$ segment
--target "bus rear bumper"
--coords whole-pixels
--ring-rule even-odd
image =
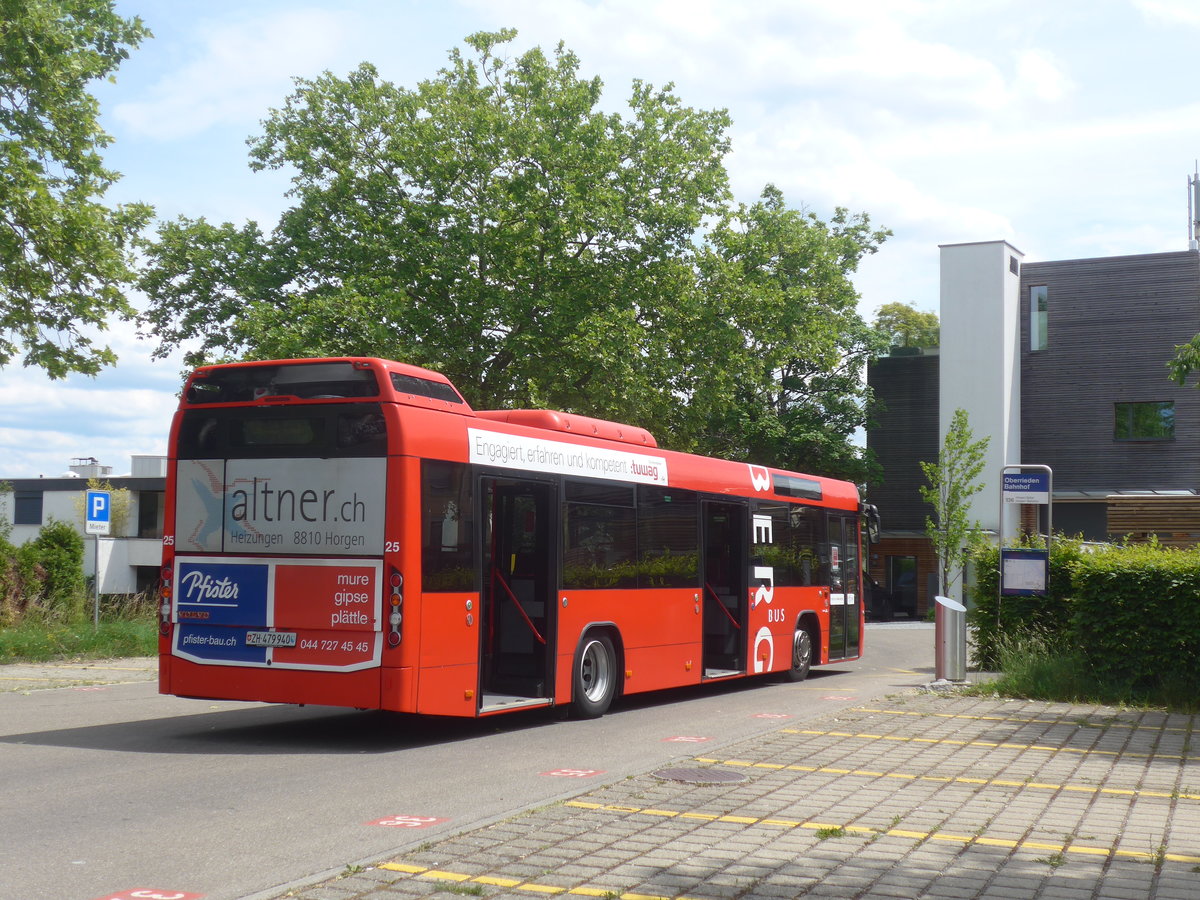
[[[319,672],[223,665],[205,665],[173,657],[163,657],[160,672],[160,692],[182,697],[333,706],[376,710],[381,707],[381,666],[348,672]]]

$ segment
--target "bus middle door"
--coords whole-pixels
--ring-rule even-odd
[[[556,508],[554,487],[551,483],[487,477],[482,479],[483,567],[481,614],[481,712],[537,703],[550,699],[553,691],[555,558],[553,512]]]
[[[745,672],[748,639],[746,627],[748,604],[747,571],[747,509],[745,505],[705,500],[703,506],[703,672],[705,678],[720,678]]]

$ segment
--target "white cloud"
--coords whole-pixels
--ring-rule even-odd
[[[1018,58],[1016,76],[1013,89],[1016,96],[1029,95],[1043,102],[1059,102],[1069,95],[1074,87],[1071,80],[1051,54],[1042,51],[1032,50],[1022,53]]]
[[[1200,7],[1192,0],[1134,0],[1133,6],[1150,20],[1154,20],[1168,24],[1181,24],[1194,27],[1200,27]]]
[[[336,61],[351,35],[345,15],[316,9],[300,9],[219,25],[201,25],[201,45],[193,59],[170,72],[149,90],[149,98],[117,103],[113,115],[134,133],[166,141],[196,134],[214,125],[245,125],[247,130],[264,117],[270,107],[279,105],[290,90],[292,76],[314,73]]]

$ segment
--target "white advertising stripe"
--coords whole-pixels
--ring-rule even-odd
[[[310,554],[381,555],[387,460],[380,458],[299,459],[179,460],[177,471],[176,500],[176,546],[183,551],[232,552],[275,554]]]
[[[665,458],[623,450],[591,447],[549,440],[468,428],[470,463],[513,469],[659,485],[668,485],[667,463]]]

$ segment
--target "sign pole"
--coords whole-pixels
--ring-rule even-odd
[[[999,630],[1001,623],[1001,605],[1004,595],[1043,596],[1049,591],[1049,560],[1053,537],[1052,509],[1053,475],[1051,466],[1042,465],[1010,464],[1003,467],[1001,473],[1001,498],[999,520],[998,548],[1000,556],[996,623]],[[1004,550],[1005,510],[1008,504],[1047,506],[1046,550]]]
[[[100,537],[98,533],[94,535],[94,583],[93,581],[94,630],[98,630],[99,624],[99,612],[100,558],[99,545]]]
[[[100,560],[100,535],[109,535],[111,528],[111,492],[102,490],[88,490],[86,494],[85,507],[85,533],[94,535],[94,628],[98,631],[99,617],[101,573]]]

